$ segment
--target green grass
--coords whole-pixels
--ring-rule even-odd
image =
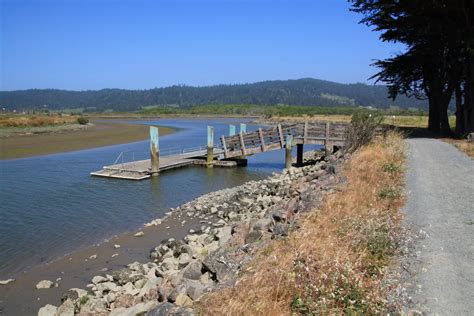
[[[361,108],[353,106],[330,107],[318,106],[295,106],[283,105],[265,106],[246,104],[229,104],[227,105],[204,105],[178,108],[178,107],[151,106],[143,107],[140,114],[167,115],[237,115],[260,116],[299,116],[306,115],[310,116],[315,115],[351,115]],[[375,112],[379,112],[384,115],[420,115],[419,111],[387,109],[385,110],[371,110]]]

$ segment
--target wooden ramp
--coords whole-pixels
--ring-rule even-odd
[[[286,147],[287,136],[291,136],[291,146],[309,144],[324,145],[328,150],[332,150],[332,146],[343,146],[345,142],[345,131],[349,124],[340,122],[336,123],[324,122],[305,123],[300,123],[281,125],[266,129],[259,129],[255,132],[243,133],[226,137],[222,136],[220,139],[225,158],[229,158],[245,156],[273,150],[278,150]]]
[[[145,160],[141,160],[122,163],[117,163],[112,165],[106,166],[101,170],[89,173],[93,176],[106,177],[110,178],[134,180],[141,180],[150,178],[152,176],[151,167],[151,162],[150,158]],[[191,165],[206,165],[206,157],[207,153],[206,150],[199,150],[197,151],[189,152],[160,157],[159,162],[159,172]],[[219,150],[215,150],[214,153],[215,158],[218,158],[223,152]],[[218,166],[232,166],[232,163],[226,164],[219,163]]]

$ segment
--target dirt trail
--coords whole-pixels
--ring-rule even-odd
[[[421,138],[408,140],[407,202],[405,209],[407,222],[419,233],[426,236],[416,242],[417,263],[419,270],[412,282],[415,286],[412,295],[416,304],[416,309],[429,314],[450,315],[472,315],[474,308],[474,161],[450,144],[438,140]]]

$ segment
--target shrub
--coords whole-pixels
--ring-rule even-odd
[[[380,127],[383,120],[383,116],[379,113],[366,110],[362,110],[354,113],[352,117],[350,126],[346,129],[346,151],[353,152],[362,146],[369,143],[373,138],[376,134],[377,129]]]
[[[382,168],[383,171],[389,173],[398,173],[402,171],[400,166],[394,163],[387,163],[383,165]]]
[[[77,117],[77,122],[82,125],[85,125],[89,123],[89,120],[83,117],[79,117],[78,119]]]

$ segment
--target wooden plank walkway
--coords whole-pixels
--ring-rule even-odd
[[[89,173],[93,176],[105,177],[121,179],[138,180],[148,179],[152,176],[151,167],[151,162],[150,158],[145,160],[141,160],[115,164],[107,166],[104,166],[102,170]],[[192,165],[200,165],[205,164],[207,152],[206,150],[201,150],[197,151],[160,157],[159,164],[159,172],[166,170]],[[214,155],[216,158],[223,153],[222,150],[215,150]],[[228,166],[224,164],[219,164],[223,166]],[[230,163],[229,166],[234,165]]]
[[[248,133],[242,133],[228,137],[222,136],[221,143],[225,159],[239,157],[285,148],[287,136],[292,136],[293,140],[291,145],[315,144],[319,145],[323,145],[328,149],[332,149],[333,146],[343,146],[345,141],[345,133],[348,123],[342,123],[318,122],[310,124],[306,122],[304,123],[299,123],[283,125],[278,125],[274,127],[263,130],[261,128],[254,132]]]

